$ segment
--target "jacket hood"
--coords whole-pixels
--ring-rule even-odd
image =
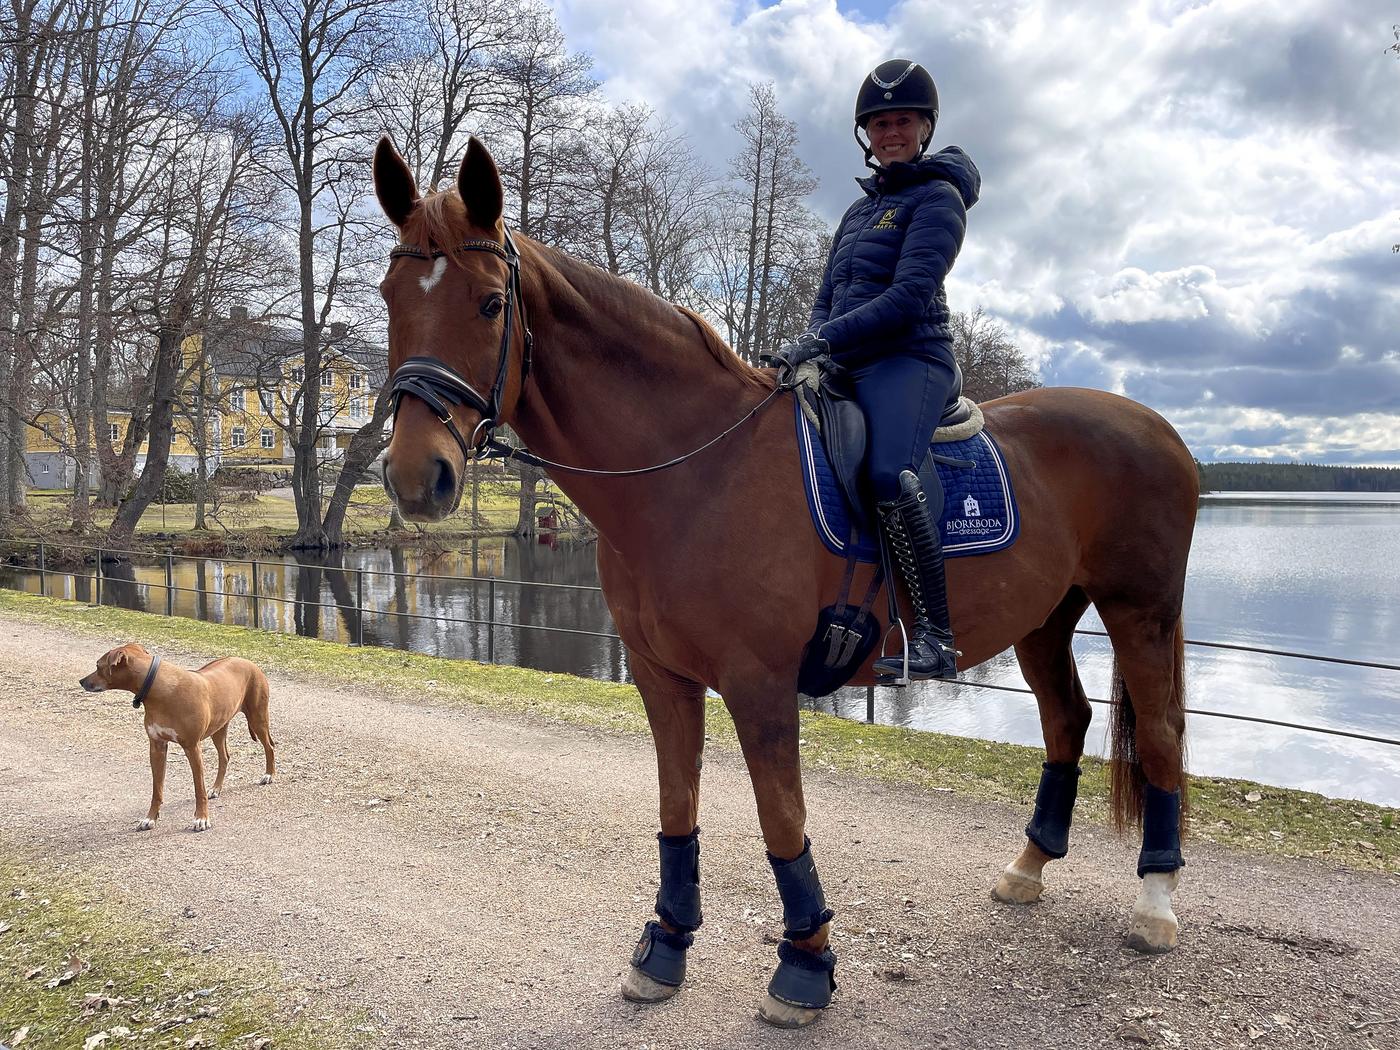
[[[878,170],[868,177],[856,180],[866,193],[874,195],[937,178],[951,183],[959,192],[966,208],[971,208],[980,197],[980,173],[971,158],[958,146],[946,146],[933,155],[926,155],[911,163],[898,162]]]

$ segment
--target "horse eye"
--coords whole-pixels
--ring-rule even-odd
[[[504,304],[504,300],[500,295],[495,295],[491,297],[482,305],[481,310],[482,315],[488,318],[494,318],[500,314]]]

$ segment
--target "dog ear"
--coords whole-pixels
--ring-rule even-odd
[[[124,649],[118,649],[115,652],[111,661],[111,667],[117,667],[125,665],[129,659],[128,655]]]

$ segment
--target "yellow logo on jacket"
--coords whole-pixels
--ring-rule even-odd
[[[872,229],[880,230],[889,229],[896,229],[897,227],[894,221],[898,208],[891,208],[885,210],[880,219],[873,225]]]

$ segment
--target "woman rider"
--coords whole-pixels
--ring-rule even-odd
[[[981,175],[964,151],[952,146],[925,157],[940,110],[931,74],[912,61],[898,59],[881,63],[863,82],[856,100],[854,133],[874,174],[858,181],[864,193],[846,212],[838,227],[806,335],[777,355],[792,366],[825,353],[845,369],[868,426],[866,473],[891,557],[907,587],[916,616],[908,640],[910,679],[956,678],[956,652],[949,621],[940,531],[943,493],[935,475],[925,492],[917,472],[946,403],[959,385],[943,283],[964,240],[966,210],[977,200]],[[902,655],[879,659],[873,667],[884,677],[902,675]],[[859,138],[862,128],[870,136],[868,146]]]

